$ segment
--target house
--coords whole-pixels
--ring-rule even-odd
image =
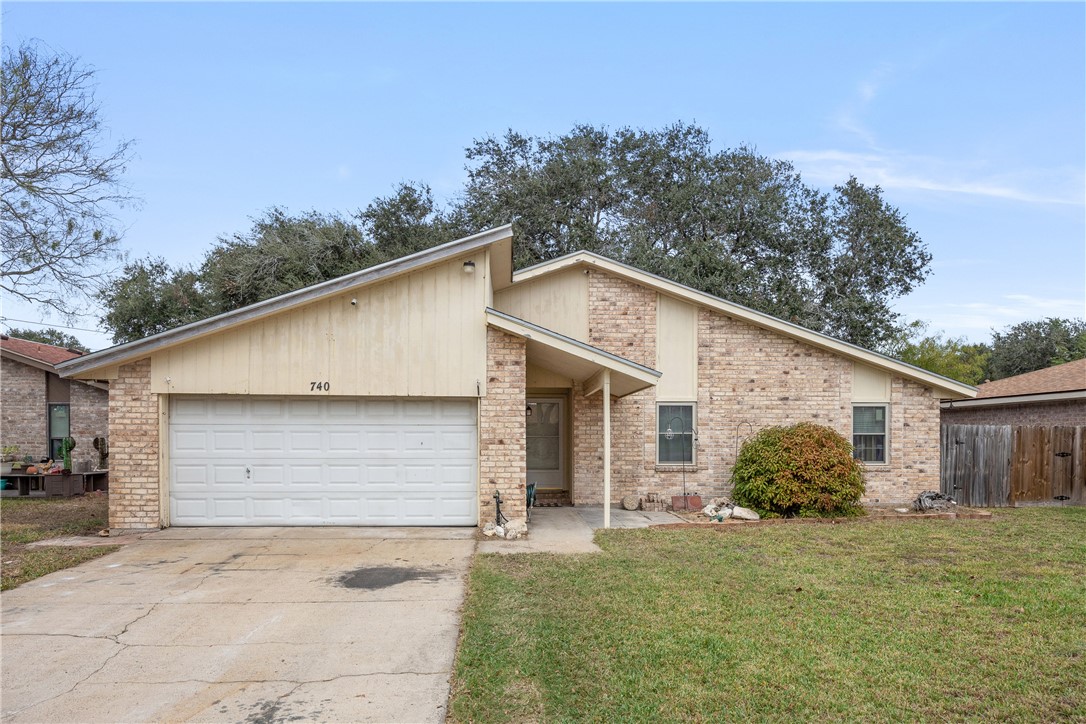
[[[978,387],[976,399],[944,402],[941,411],[943,424],[998,425],[1046,425],[1077,426],[1086,425],[1086,358],[1060,365],[982,384]]]
[[[832,426],[853,440],[866,466],[869,502],[902,502],[939,482],[939,400],[972,398],[973,388],[584,251],[513,272],[511,228],[505,226],[63,364],[65,377],[111,380],[111,528],[136,529],[175,525],[477,525],[493,519],[496,494],[508,516],[524,515],[526,482],[567,495],[574,504],[614,502],[631,493],[698,491],[704,495],[726,490],[739,443],[760,427],[809,420]]]
[[[81,358],[82,352],[2,335],[0,341],[0,438],[4,447],[18,446],[20,459],[28,455],[35,462],[45,458],[61,460],[61,443],[65,437],[73,437],[77,445],[72,451],[73,465],[90,469],[100,460],[92,442],[96,437],[108,437],[108,385],[94,380],[69,380],[58,375],[56,366],[66,361]]]

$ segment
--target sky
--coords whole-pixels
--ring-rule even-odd
[[[244,231],[269,206],[350,214],[404,181],[428,182],[440,200],[454,196],[466,180],[464,149],[474,140],[512,130],[532,135],[563,134],[579,123],[656,129],[680,120],[705,127],[718,149],[747,145],[768,156],[790,160],[806,182],[827,190],[854,175],[900,209],[933,255],[929,280],[894,307],[908,319],[928,321],[930,331],[980,342],[1011,324],[1046,317],[1083,317],[1086,305],[1086,7],[1085,3],[689,3],[522,3],[2,3],[4,46],[35,38],[94,67],[107,142],[132,138],[137,153],[124,178],[141,203],[118,212],[125,250],[134,258],[155,254],[175,265],[198,264],[217,238]],[[4,318],[63,323],[42,310],[5,299]],[[108,333],[72,331],[94,349],[110,346]],[[90,309],[74,327],[95,328],[100,310]]]

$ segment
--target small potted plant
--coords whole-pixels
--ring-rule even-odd
[[[2,454],[2,458],[0,458],[0,474],[8,474],[12,472],[13,464],[20,450],[19,445],[5,445],[0,450]]]

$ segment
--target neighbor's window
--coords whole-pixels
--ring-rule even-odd
[[[661,465],[671,465],[694,464],[694,444],[695,440],[694,427],[695,416],[693,403],[663,403],[658,405],[658,421],[657,462]]]
[[[49,404],[48,409],[49,445],[49,457],[55,461],[59,461],[63,457],[61,449],[62,440],[70,435],[70,404]]]
[[[887,459],[887,405],[854,405],[853,410],[853,435],[854,457],[862,462],[875,463],[885,463]]]

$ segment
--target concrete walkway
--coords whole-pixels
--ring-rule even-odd
[[[574,507],[536,508],[532,511],[528,537],[513,541],[485,539],[479,543],[478,550],[483,553],[588,553],[599,552],[600,548],[593,542],[595,530],[603,527],[603,506],[578,506]],[[687,522],[668,512],[627,511],[614,506],[611,510],[611,528],[643,528],[652,525]]]
[[[293,721],[443,721],[458,634],[465,575],[475,546],[474,529],[238,528],[232,529],[169,529],[149,535],[104,558],[41,578],[0,595],[2,618],[2,718],[4,722]]]

